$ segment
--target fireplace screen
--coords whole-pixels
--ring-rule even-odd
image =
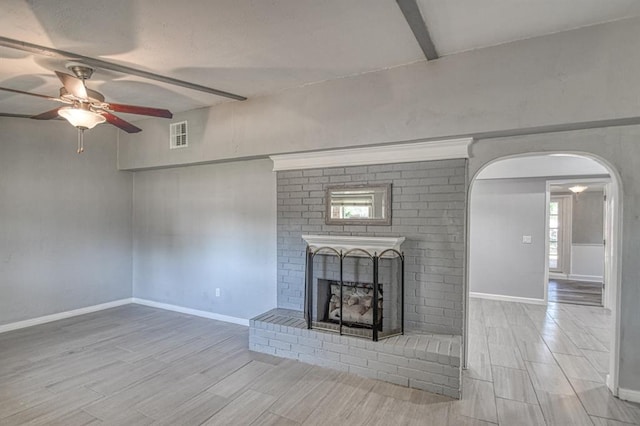
[[[376,340],[403,333],[403,313],[404,259],[402,254],[394,250],[387,250],[380,256],[356,248],[343,253],[327,247],[315,250],[308,249],[307,254],[305,298],[305,316],[308,327]]]

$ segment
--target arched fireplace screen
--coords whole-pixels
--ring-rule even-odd
[[[308,328],[320,329],[346,335],[368,338],[374,341],[403,333],[404,313],[404,254],[394,249],[387,249],[378,254],[357,247],[346,251],[339,251],[331,247],[314,248],[309,246],[307,250],[306,264],[305,303],[305,318]]]

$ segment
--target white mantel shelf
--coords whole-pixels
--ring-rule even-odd
[[[323,247],[330,247],[338,251],[346,252],[346,251],[357,248],[365,250],[371,254],[380,253],[388,249],[394,249],[401,253],[400,245],[405,241],[405,237],[372,237],[350,236],[316,235],[302,235],[302,238],[311,248],[316,249]]]

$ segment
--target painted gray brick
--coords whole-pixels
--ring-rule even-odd
[[[427,306],[433,308],[441,308],[441,315],[435,315],[437,311],[430,311],[430,315],[419,315],[406,321],[406,329],[453,334],[461,334],[462,286],[444,291],[429,291],[434,283],[459,284],[462,278],[464,254],[464,216],[466,197],[465,179],[466,160],[443,160],[437,161],[278,172],[278,249],[291,244],[304,251],[304,244],[300,238],[300,233],[333,233],[344,235],[406,236],[407,240],[404,247],[407,268],[405,293],[411,296],[406,299],[406,310],[415,312],[415,306]],[[324,224],[324,191],[330,180],[361,183],[378,182],[384,179],[393,185],[394,206],[392,216],[392,226],[328,226]],[[304,254],[301,260],[278,253],[278,306],[302,310],[303,297],[290,294],[296,287],[302,291],[304,287],[304,273],[292,279],[285,279],[292,266],[304,268]],[[412,251],[410,247],[420,247],[432,251]],[[459,318],[455,311],[461,312]]]
[[[459,361],[460,345],[459,341],[435,338],[426,342],[422,339],[420,345],[416,345],[418,340],[409,340],[413,344],[405,345],[407,341],[394,338],[377,342],[313,330],[288,326],[275,327],[271,324],[251,319],[250,344],[251,350],[268,353],[309,363],[352,373],[401,385],[436,391],[450,396],[459,397],[460,375]],[[428,355],[435,355],[435,360],[426,360]],[[281,329],[281,333],[264,329]],[[261,334],[272,337],[265,339]]]
[[[302,337],[299,337],[298,340],[299,345],[304,346],[315,348],[321,348],[322,346],[322,341],[318,339]]]
[[[345,169],[343,168],[328,168],[323,170],[323,175],[325,176],[344,175],[345,175]]]
[[[332,183],[341,183],[350,182],[352,181],[352,177],[349,175],[340,175],[338,176],[330,176],[329,182]]]
[[[275,351],[275,355],[281,357],[291,359],[298,359],[299,354],[296,352],[276,348]]]
[[[278,177],[287,178],[291,178],[302,177],[303,175],[303,171],[299,171],[298,170],[294,171],[288,171],[278,172]]]
[[[407,367],[408,365],[408,360],[404,357],[403,357],[381,353],[379,353],[378,356],[378,361],[386,364],[398,366],[403,367]]]
[[[340,354],[347,354],[348,352],[348,347],[338,343],[336,343],[325,341],[322,346],[323,349]]]
[[[348,352],[350,355],[358,357],[362,359],[369,360],[376,360],[378,356],[378,352],[356,347],[350,344]]]
[[[347,364],[354,365],[367,368],[367,359],[349,355],[345,354],[341,354],[340,357],[340,362],[346,363]]]
[[[378,380],[382,380],[383,381],[392,383],[400,386],[409,387],[409,380],[408,378],[393,374],[391,374],[381,371],[377,371],[378,375],[377,376]]]
[[[372,360],[368,360],[367,365],[370,368],[375,370],[379,372],[384,372],[390,374],[397,374],[398,369],[397,365],[388,364],[383,362]]]
[[[363,174],[367,173],[367,166],[356,166],[354,167],[346,167],[345,170],[345,174],[355,175],[359,174]]]
[[[276,339],[283,342],[289,343],[293,345],[299,343],[298,337],[292,333],[292,331],[287,330],[287,332],[283,332],[279,333],[276,335]]]
[[[368,378],[373,379],[377,379],[378,376],[376,371],[368,368],[354,365],[349,365],[349,373],[355,374],[359,376]]]
[[[409,387],[426,391],[439,394],[445,394],[443,386],[435,385],[431,383],[409,378]]]
[[[319,358],[326,359],[338,362],[340,361],[340,353],[334,352],[328,350],[316,348],[314,352],[314,355]]]

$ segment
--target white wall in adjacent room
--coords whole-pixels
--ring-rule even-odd
[[[604,216],[604,192],[600,191],[586,191],[577,196],[573,196],[572,215],[572,238],[570,279],[602,282],[604,274],[604,268],[605,254],[603,242]]]
[[[602,282],[604,274],[604,257],[605,259],[604,246],[601,244],[573,244],[571,248],[571,269],[569,279],[585,281]]]
[[[251,318],[276,306],[276,179],[271,160],[255,160],[220,164],[215,164],[136,172],[134,182],[134,247],[133,297],[244,319]],[[220,296],[216,296],[216,289],[220,289]]]

